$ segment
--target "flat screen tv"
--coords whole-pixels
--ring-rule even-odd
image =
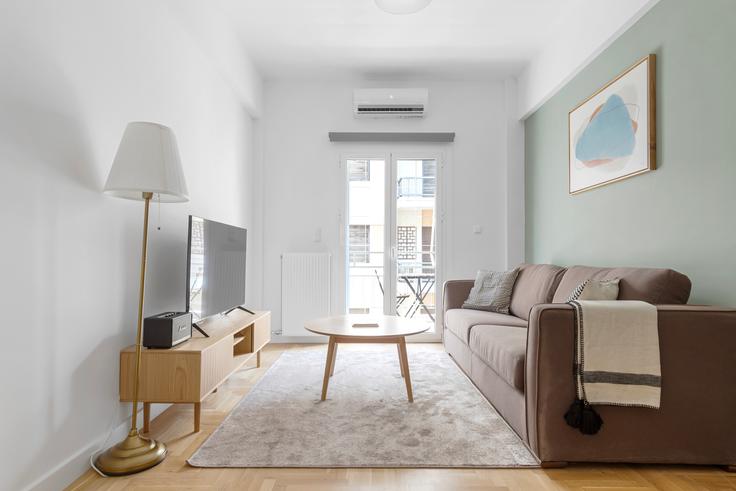
[[[245,229],[190,215],[187,259],[187,289],[186,304],[187,312],[193,313],[193,321],[196,322],[213,315],[226,312],[241,307],[245,300],[246,262],[246,248],[247,230]]]

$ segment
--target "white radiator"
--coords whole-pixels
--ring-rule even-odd
[[[331,255],[326,253],[283,253],[282,258],[282,336],[303,336],[315,335],[304,329],[304,323],[308,320],[331,315]]]

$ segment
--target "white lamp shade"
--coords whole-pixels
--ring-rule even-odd
[[[171,128],[158,124],[147,122],[130,122],[126,128],[104,188],[106,194],[126,199],[143,200],[143,192],[154,193],[161,202],[188,202],[188,192],[181,164],[176,138]]]
[[[428,6],[431,0],[375,0],[377,6],[388,13],[401,15],[414,13],[419,11]]]

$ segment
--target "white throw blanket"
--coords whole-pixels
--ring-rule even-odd
[[[575,310],[576,336],[576,374],[578,397],[592,404],[660,408],[661,374],[656,306],[640,301],[574,301],[570,303]]]

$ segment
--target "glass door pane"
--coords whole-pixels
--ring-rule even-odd
[[[414,159],[396,158],[395,163],[395,211],[395,242],[392,247],[396,273],[395,284],[396,299],[395,304],[395,312],[400,316],[417,319],[424,319],[434,326],[435,320],[436,292],[436,252],[435,248],[436,222],[437,159]]]
[[[347,299],[348,313],[363,314],[384,314],[384,293],[386,285],[384,261],[385,227],[385,173],[386,163],[384,159],[349,159],[346,161],[348,178],[348,227],[346,244],[347,248]]]

